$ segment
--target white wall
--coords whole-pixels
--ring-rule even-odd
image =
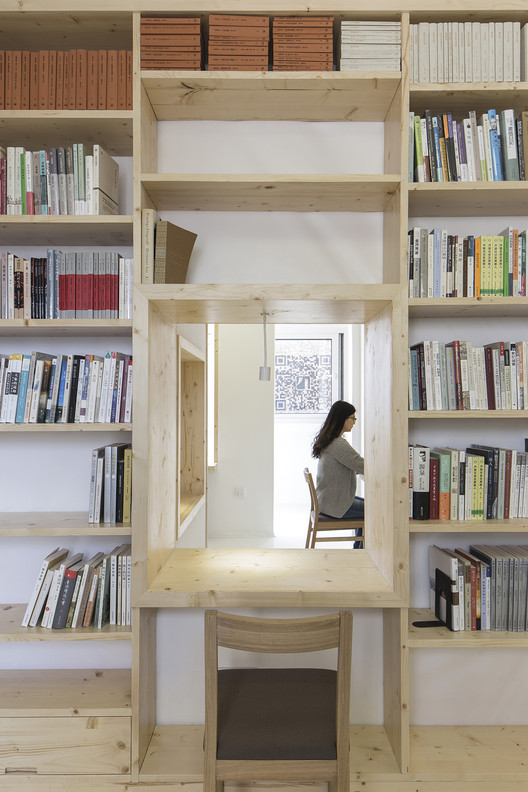
[[[272,535],[273,527],[273,377],[268,382],[259,380],[259,368],[263,363],[263,330],[261,325],[220,325],[218,329],[218,463],[216,468],[209,471],[207,507],[208,517],[208,535],[213,536],[225,536]],[[268,351],[273,349],[273,327],[268,325],[267,332]],[[272,365],[272,354],[268,355],[268,365]]]

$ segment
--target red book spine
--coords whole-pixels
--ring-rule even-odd
[[[439,460],[436,458],[430,458],[430,474],[429,513],[429,519],[439,519]]]

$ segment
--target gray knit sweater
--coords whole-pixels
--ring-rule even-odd
[[[354,499],[356,490],[356,474],[364,474],[364,460],[343,437],[338,437],[323,451],[318,461],[316,485],[316,490],[319,502],[320,511],[330,516],[339,518],[343,516],[351,505]]]

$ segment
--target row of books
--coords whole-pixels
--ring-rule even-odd
[[[411,346],[409,352],[409,409],[434,411],[451,410],[528,410],[528,341],[512,342],[500,341],[483,345],[474,345],[469,341],[455,340],[447,343],[440,341],[422,341]]]
[[[426,298],[441,298],[499,296],[526,296],[526,275],[527,263],[526,230],[522,231],[509,226],[499,234],[464,237],[449,233],[446,229],[413,227],[408,233],[408,255],[409,297]]]
[[[142,284],[185,283],[189,263],[196,239],[198,235],[169,221],[159,219],[156,209],[143,209],[142,214]]]
[[[501,520],[528,517],[528,456],[526,452],[477,444],[462,449],[409,445],[409,517],[414,520],[450,520],[477,521],[495,519]]]
[[[82,553],[71,554],[67,548],[58,547],[46,556],[40,568],[21,623],[22,627],[43,627],[49,629],[80,628],[93,627],[100,629],[106,625],[131,626],[131,545],[125,543],[115,547],[108,553],[99,552],[86,561]]]
[[[115,524],[130,523],[131,519],[132,487],[132,452],[131,445],[126,443],[115,443],[92,450],[89,501],[89,523],[98,523]]]
[[[140,21],[140,53],[142,70],[167,69],[198,70],[202,68],[202,47],[201,22],[200,17],[142,17]]]
[[[512,21],[477,22],[473,21],[448,21],[444,22],[422,22],[410,25],[410,78],[412,83],[466,83],[523,81],[527,79],[528,51],[527,47],[528,25]]]
[[[132,52],[124,50],[100,50],[71,49],[67,51],[42,49],[38,51],[0,50],[0,109],[27,110],[69,109],[74,110],[121,110],[132,109]]]
[[[409,119],[409,179],[418,182],[522,181],[526,180],[525,153],[528,153],[528,112],[524,111],[516,117],[513,109],[506,109],[499,112],[491,108],[477,119],[475,110],[470,110],[467,117],[457,121],[451,113],[435,114],[427,108],[422,116],[411,111]]]
[[[472,544],[468,549],[458,548],[454,550],[433,545],[429,549],[429,577],[430,607],[436,617],[452,631],[498,631],[523,632],[528,630],[528,545],[494,545]]]
[[[133,259],[123,257],[115,251],[103,252],[89,251],[65,253],[57,249],[47,249],[47,257],[32,257],[27,259],[6,251],[1,251],[0,308],[0,319],[132,319]]]
[[[340,71],[400,71],[401,65],[401,23],[396,21],[341,21],[341,34]]]
[[[210,14],[209,19],[208,52],[208,70],[238,70],[247,71],[268,69],[269,19],[263,16],[244,15]]]
[[[10,355],[0,354],[0,423],[130,423],[132,419],[132,356],[111,350],[104,355],[56,354],[35,351],[30,354],[15,353]]]
[[[119,199],[119,165],[99,144],[76,143],[71,146],[52,148],[48,150],[29,151],[21,146],[0,147],[0,214],[17,215],[117,215]]]
[[[273,43],[273,71],[333,71],[333,17],[323,17],[275,17],[272,23]]]

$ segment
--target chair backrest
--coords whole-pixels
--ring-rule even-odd
[[[304,472],[304,476],[309,488],[311,503],[311,511],[314,512],[314,520],[317,521],[319,514],[319,505],[315,486],[312,475],[309,469],[306,467],[303,472]]]

